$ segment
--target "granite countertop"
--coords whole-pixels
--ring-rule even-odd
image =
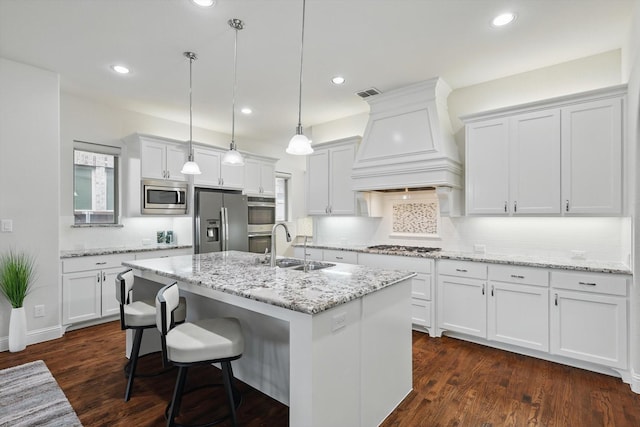
[[[60,259],[79,257],[118,254],[164,250],[192,248],[192,245],[179,245],[157,244],[155,245],[127,246],[104,248],[78,249],[76,250],[66,250],[60,251]]]
[[[621,262],[590,260],[568,259],[557,259],[548,257],[500,254],[483,254],[453,251],[439,251],[420,253],[416,252],[370,249],[365,246],[351,246],[306,244],[310,248],[340,250],[367,253],[434,259],[446,259],[524,266],[603,273],[626,274],[632,274],[631,267]],[[304,244],[294,244],[295,247],[302,247]]]
[[[288,268],[272,267],[260,263],[261,257],[256,254],[233,251],[179,256],[157,259],[124,262],[123,265],[142,271],[150,272],[166,277],[191,284],[247,298],[307,314],[315,314],[358,298],[416,275],[412,272],[379,269],[370,267],[339,263],[332,267],[305,273]]]

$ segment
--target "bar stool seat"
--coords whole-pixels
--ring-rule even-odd
[[[139,357],[139,353],[144,329],[156,328],[156,316],[155,299],[131,301],[134,284],[134,278],[133,271],[130,269],[118,274],[115,281],[116,289],[116,297],[120,304],[120,317],[122,330],[130,329],[135,330],[133,344],[129,361],[125,367],[125,372],[128,378],[124,401],[128,401],[130,398],[135,377],[140,375],[136,375],[136,370]],[[175,318],[177,323],[183,323],[186,318],[186,299],[180,298],[178,306],[175,312]],[[167,370],[163,371],[146,376],[156,375]]]
[[[173,319],[178,302],[178,290],[177,283],[163,287],[158,293],[156,299],[157,326],[161,334],[164,360],[171,363],[179,368],[178,375],[174,392],[167,416],[167,426],[172,427],[176,425],[174,418],[178,415],[187,375],[188,368],[197,364],[204,364],[221,363],[223,383],[227,397],[229,408],[229,416],[201,425],[213,425],[230,417],[233,425],[237,425],[235,409],[240,405],[239,393],[233,388],[233,374],[230,362],[241,357],[244,349],[244,340],[240,323],[237,319],[228,317],[204,319],[176,325]]]

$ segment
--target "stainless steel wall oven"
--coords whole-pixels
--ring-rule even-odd
[[[271,232],[272,228],[275,223],[276,207],[275,198],[269,197],[248,197],[248,234],[249,252],[260,253],[265,253],[265,250],[270,249],[271,245]]]

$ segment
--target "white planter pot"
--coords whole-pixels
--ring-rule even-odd
[[[26,347],[26,316],[24,306],[19,308],[12,308],[9,325],[8,343],[10,352],[18,352],[24,350]]]

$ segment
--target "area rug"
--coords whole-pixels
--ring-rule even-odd
[[[0,371],[0,427],[27,427],[44,426],[59,427],[82,426],[74,410],[44,362],[39,360]]]

